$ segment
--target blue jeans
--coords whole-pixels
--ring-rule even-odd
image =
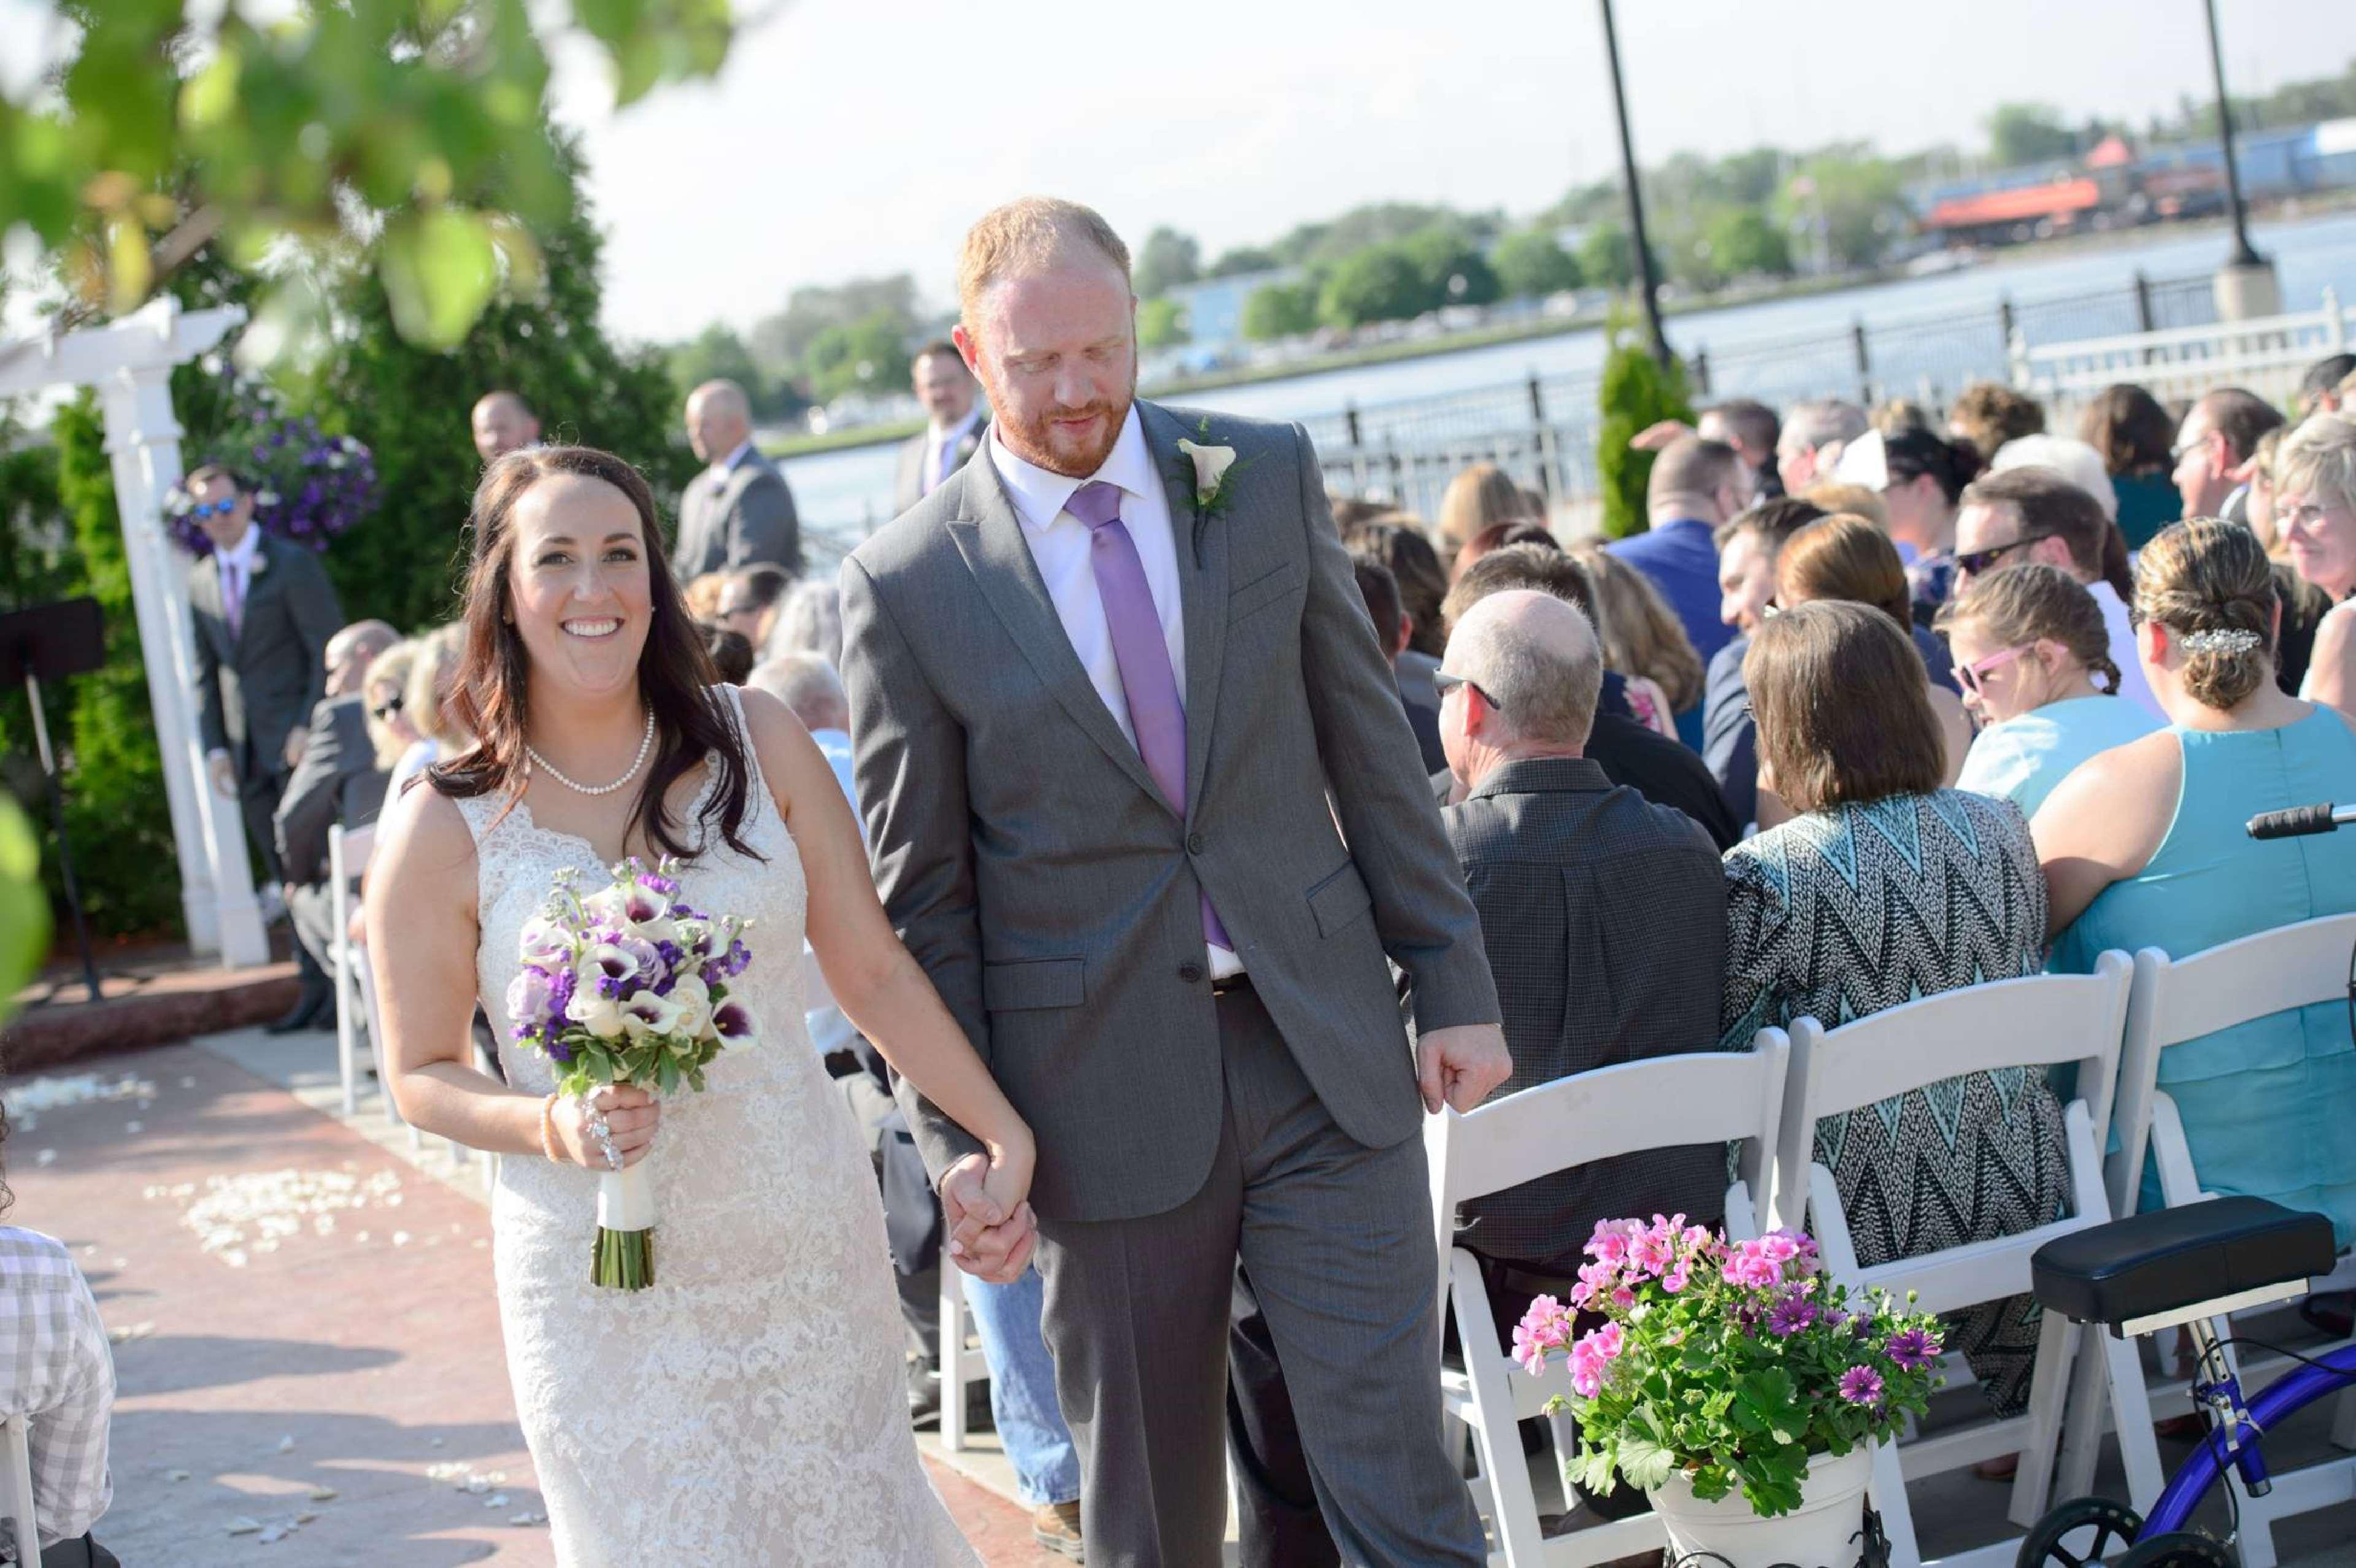
[[[961,1282],[991,1376],[991,1397],[993,1419],[1025,1502],[1033,1507],[1075,1501],[1081,1496],[1079,1467],[1072,1438],[1056,1402],[1055,1365],[1041,1331],[1044,1283],[1034,1265],[1011,1285],[995,1285],[966,1275]]]

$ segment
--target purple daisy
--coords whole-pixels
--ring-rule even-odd
[[[1883,1381],[1879,1373],[1866,1365],[1856,1365],[1848,1369],[1841,1378],[1838,1391],[1842,1399],[1852,1403],[1871,1408],[1879,1408],[1883,1397]]]
[[[1902,1370],[1915,1371],[1933,1364],[1943,1348],[1936,1338],[1922,1329],[1909,1329],[1892,1337],[1886,1344],[1885,1350],[1894,1363]]]
[[[1767,1327],[1770,1332],[1780,1338],[1788,1338],[1808,1328],[1816,1319],[1818,1308],[1804,1296],[1796,1293],[1780,1297],[1768,1313]]]

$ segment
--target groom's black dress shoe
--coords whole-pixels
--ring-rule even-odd
[[[325,984],[314,985],[306,983],[294,1005],[286,1014],[264,1026],[264,1032],[274,1036],[319,1028],[333,1019],[333,987]]]

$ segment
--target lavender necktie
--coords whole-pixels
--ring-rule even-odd
[[[1100,595],[1138,748],[1151,775],[1182,820],[1186,811],[1186,723],[1162,624],[1134,539],[1119,515],[1122,491],[1112,483],[1095,481],[1083,485],[1066,503],[1066,509],[1091,529],[1091,562]],[[1202,896],[1203,930],[1207,943],[1226,949],[1233,945],[1205,891]]]

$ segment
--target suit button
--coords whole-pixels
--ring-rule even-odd
[[[1205,971],[1201,965],[1192,962],[1182,963],[1177,971],[1177,976],[1183,982],[1189,985],[1198,983],[1204,978]]]
[[[1206,838],[1199,832],[1189,836],[1186,841],[1186,848],[1192,854],[1200,855],[1206,850]]]

